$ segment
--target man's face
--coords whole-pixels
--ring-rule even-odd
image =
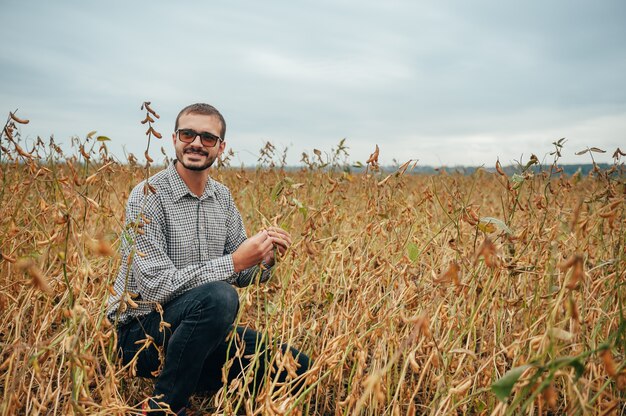
[[[223,151],[225,147],[225,143],[221,140],[213,147],[205,147],[198,135],[192,143],[185,143],[178,139],[177,134],[173,133],[173,141],[177,159],[184,168],[195,171],[202,171],[209,168]],[[178,129],[191,129],[199,133],[207,132],[219,137],[221,133],[221,122],[217,117],[191,113],[182,115],[179,120]]]

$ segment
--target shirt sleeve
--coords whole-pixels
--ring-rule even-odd
[[[165,231],[165,219],[159,202],[157,198],[144,201],[136,201],[129,199],[126,215],[127,226],[132,229],[133,222],[138,221],[142,226],[137,228],[137,233],[130,230],[129,234],[134,240],[134,248],[130,247],[127,252],[132,258],[127,257],[127,261],[131,262],[132,272],[136,282],[141,301],[165,303],[192,288],[211,281],[230,280],[234,274],[234,265],[230,254],[201,263],[177,269],[167,254]],[[148,218],[146,222],[142,217]]]
[[[229,191],[227,206],[228,213],[227,218],[227,237],[224,252],[225,256],[229,256],[232,264],[232,254],[247,238],[245,229],[241,215],[234,203],[232,196]],[[232,278],[228,280],[239,287],[244,287],[256,282],[265,282],[271,278],[271,267],[263,264],[253,266],[249,268],[233,274]]]

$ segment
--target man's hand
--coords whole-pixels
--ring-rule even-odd
[[[274,243],[274,239],[270,236],[268,231],[264,230],[245,240],[232,255],[233,263],[235,272],[239,272],[253,266],[258,264],[273,252]]]
[[[290,234],[286,231],[280,228],[276,227],[269,227],[267,230],[268,235],[273,241],[273,245],[277,250],[279,255],[282,256],[290,246],[292,242]],[[275,254],[274,250],[273,250],[265,256],[263,260],[267,265],[272,266],[275,260],[274,256]]]

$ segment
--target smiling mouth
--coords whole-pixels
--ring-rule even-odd
[[[188,150],[189,151],[185,151],[185,154],[193,156],[207,156],[209,155],[205,152],[201,152]]]

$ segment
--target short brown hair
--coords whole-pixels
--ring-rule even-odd
[[[222,127],[220,137],[223,140],[225,140],[226,127],[226,123],[224,118],[220,112],[216,108],[211,105],[204,103],[195,103],[187,106],[180,111],[176,119],[175,124],[175,131],[179,130],[178,129],[178,125],[180,117],[186,114],[198,114],[217,117],[220,121]]]

